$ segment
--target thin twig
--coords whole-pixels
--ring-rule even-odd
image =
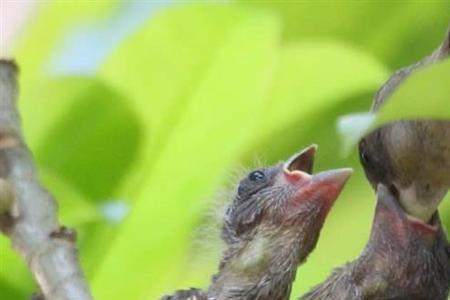
[[[13,61],[0,60],[0,230],[11,239],[12,246],[25,260],[39,285],[46,300],[85,300],[92,299],[89,288],[79,264],[77,252],[75,245],[75,235],[73,231],[59,225],[57,218],[57,205],[53,198],[40,183],[36,172],[31,154],[26,145],[21,132],[20,120],[16,105],[17,99],[17,68]]]

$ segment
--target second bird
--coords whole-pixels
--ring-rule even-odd
[[[403,120],[386,125],[366,136],[360,143],[360,151],[361,161],[368,177],[374,187],[380,182],[397,192],[400,203],[408,213],[426,222],[430,219],[450,187],[450,121],[444,120]],[[376,112],[388,101],[390,96],[398,87],[404,81],[412,74],[419,70],[437,62],[448,58],[450,51],[450,29],[441,46],[430,55],[417,63],[398,71],[383,85],[375,96],[373,104],[372,111]],[[422,95],[426,101],[427,95]]]
[[[384,185],[380,184],[377,190],[377,205],[370,238],[363,252],[358,259],[335,270],[326,281],[318,286],[300,299],[305,300],[372,300],[376,299],[391,300],[442,300],[447,299],[449,290],[450,274],[446,237],[440,225],[438,214],[434,214],[429,225],[409,216],[399,204],[395,196]]]

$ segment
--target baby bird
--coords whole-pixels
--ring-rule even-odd
[[[176,291],[173,295],[167,295],[162,297],[161,300],[208,300],[207,294],[203,291],[199,289],[193,288],[192,288],[188,290],[180,290]]]
[[[338,299],[347,300],[366,300],[373,299],[394,300],[424,299],[443,300],[448,298],[450,274],[445,235],[442,230],[437,214],[433,215],[430,224],[425,223],[407,214],[400,205],[392,192],[380,183],[377,190],[378,197],[376,210],[370,239],[363,252],[358,259],[335,270],[328,279],[301,298],[303,300],[333,300]]]
[[[431,218],[450,186],[450,135],[450,121],[444,120],[402,120],[384,126],[371,133],[362,139],[359,145],[360,157],[367,176],[375,189],[379,182],[389,186],[393,185],[399,193],[399,200],[401,204],[408,213],[426,222]],[[442,45],[429,56],[415,64],[400,70],[393,74],[377,93],[374,98],[372,111],[378,111],[392,93],[405,79],[418,70],[449,57],[450,51],[450,29]]]
[[[352,169],[343,169],[331,170],[311,175],[316,147],[312,145],[290,158],[287,162],[253,171],[240,181],[233,201],[226,210],[222,232],[222,237],[226,245],[218,272],[213,278],[209,289],[205,292],[193,289],[189,295],[187,291],[178,291],[175,295],[162,298],[166,300],[201,299],[229,300],[236,299],[282,300],[289,299],[292,283],[295,277],[297,266],[305,260],[316,244],[324,221],[333,204],[352,173]],[[185,298],[180,297],[181,293],[186,294]]]

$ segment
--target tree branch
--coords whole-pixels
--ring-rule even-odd
[[[17,68],[13,61],[0,60],[0,230],[11,239],[12,246],[25,260],[38,283],[46,300],[85,300],[92,299],[89,288],[79,264],[75,244],[75,232],[59,225],[57,218],[57,205],[53,198],[40,183],[34,165],[31,154],[26,145],[21,132],[20,120],[16,105],[17,99]]]

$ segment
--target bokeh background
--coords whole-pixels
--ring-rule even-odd
[[[15,58],[20,66],[20,107],[25,135],[39,166],[42,180],[59,201],[61,222],[78,230],[81,261],[97,299],[154,299],[177,288],[206,287],[212,274],[216,271],[221,247],[217,229],[220,223],[220,206],[227,201],[238,171],[263,163],[270,164],[284,159],[310,143],[319,143],[316,170],[352,166],[355,173],[328,218],[316,250],[299,270],[292,295],[293,299],[325,278],[333,268],[358,256],[369,236],[375,199],[358,162],[355,139],[365,127],[364,115],[343,116],[368,111],[373,93],[395,69],[412,63],[429,53],[441,42],[450,21],[450,1],[73,1],[28,1],[0,0],[1,55]],[[448,118],[450,114],[450,64],[444,63],[419,74],[418,78],[394,96],[391,106],[385,109],[380,120],[404,117],[431,117]],[[27,299],[37,288],[25,265],[11,249],[8,239],[0,236],[0,299]],[[445,223],[450,221],[450,200],[440,207]]]

